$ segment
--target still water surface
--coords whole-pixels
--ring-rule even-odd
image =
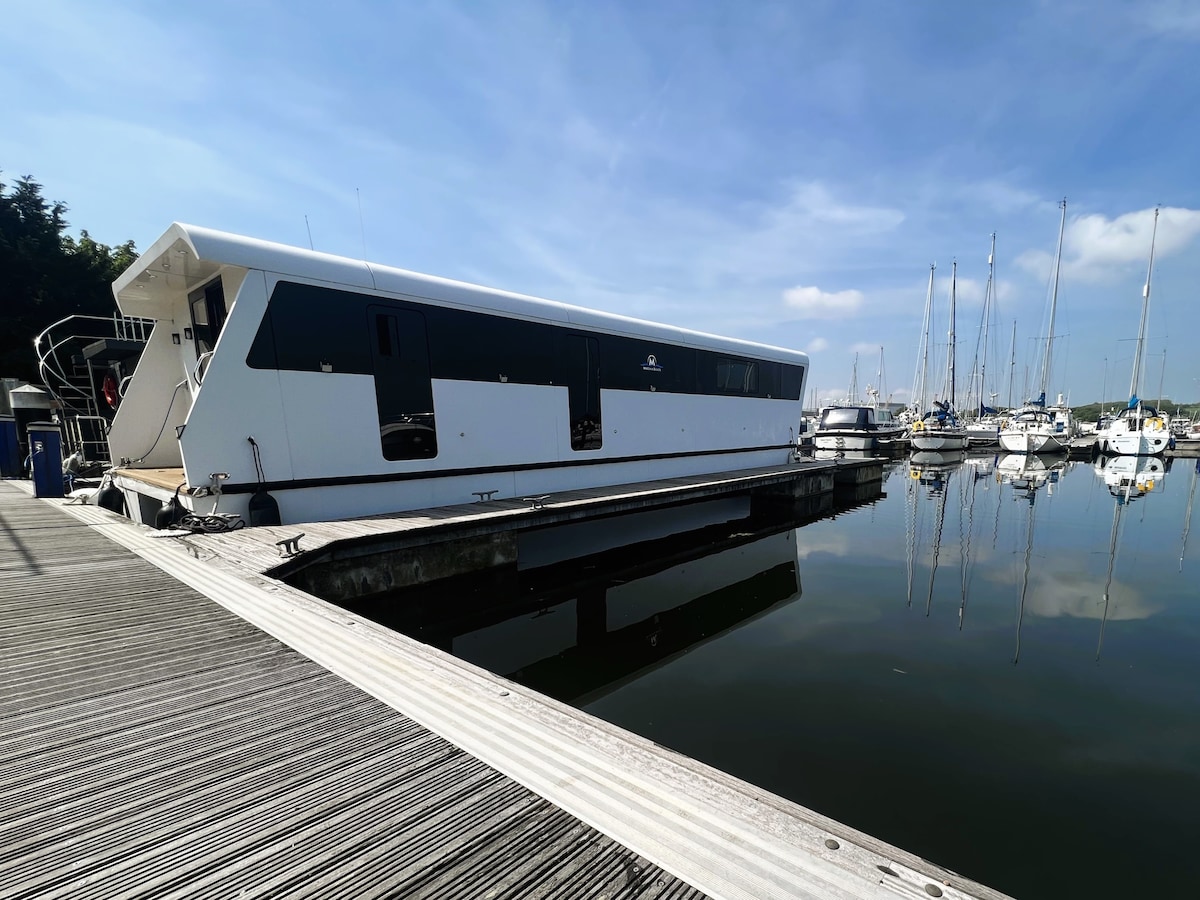
[[[707,557],[681,551],[632,573],[611,568],[568,583],[513,585],[518,609],[409,630],[467,659],[1018,897],[1114,896],[1123,892],[1195,896],[1200,867],[1200,562],[1187,544],[1198,462],[1122,458],[1101,466],[1032,457],[918,454],[885,470],[884,498],[843,514],[771,535],[724,537]]]

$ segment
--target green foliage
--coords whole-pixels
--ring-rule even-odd
[[[1097,420],[1102,411],[1115,412],[1123,408],[1127,404],[1125,399],[1099,403],[1094,403],[1072,408],[1072,413],[1077,420],[1085,422]],[[1156,398],[1142,398],[1155,405],[1164,413],[1170,416],[1178,415],[1193,419],[1200,413],[1200,404],[1180,405],[1168,398],[1163,398],[1160,404]]]
[[[77,240],[66,234],[66,204],[44,200],[41,185],[30,176],[24,176],[10,188],[0,180],[0,286],[0,375],[36,380],[36,361],[33,350],[33,339],[50,324],[72,314],[109,315],[115,306],[110,284],[138,257],[132,240],[113,248],[94,241],[84,229]]]

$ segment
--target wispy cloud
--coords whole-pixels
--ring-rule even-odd
[[[318,249],[358,256],[385,263],[815,353],[813,384],[849,380],[845,347],[882,335],[892,372],[913,371],[929,261],[938,259],[935,332],[943,335],[950,258],[959,257],[959,301],[967,307],[981,300],[990,235],[995,232],[1003,318],[1021,322],[1021,341],[1036,331],[1063,192],[1073,196],[1064,275],[1086,286],[1089,312],[1134,296],[1149,248],[1146,202],[1172,201],[1160,222],[1156,312],[1170,311],[1174,329],[1200,329],[1189,292],[1200,276],[1194,155],[1200,83],[1192,74],[1200,11],[1191,0],[1101,3],[1016,0],[998,31],[983,7],[949,18],[930,4],[880,4],[870,17],[847,17],[836,4],[753,4],[734,17],[718,5],[558,4],[543,0],[482,4],[388,4],[350,0],[338,6],[222,1],[173,9],[169,22],[139,3],[112,10],[83,0],[28,5],[0,38],[6,128],[0,130],[0,170],[39,177],[49,197],[69,202],[71,221],[111,244],[133,237],[143,247],[174,218],[307,246],[306,214]],[[1104,355],[1114,338],[1106,316],[1072,317],[1073,292],[1059,311],[1076,373]],[[1183,354],[1170,354],[1166,374],[1195,390]],[[1171,126],[1159,140],[1147,132],[1147,108]],[[179,52],[179,34],[206,48],[202,55]],[[235,12],[240,28],[219,30]]]
[[[1154,33],[1170,38],[1195,40],[1200,38],[1200,9],[1193,0],[1155,0],[1155,2],[1137,4],[1131,12],[1135,20]]]
[[[1154,219],[1154,209],[1145,209],[1109,218],[1101,214],[1086,214],[1070,220],[1064,232],[1062,274],[1081,281],[1100,282],[1110,279],[1115,272],[1148,262]],[[1156,259],[1165,259],[1191,246],[1200,232],[1200,210],[1167,207],[1161,209],[1155,241]],[[1052,273],[1053,255],[1045,250],[1026,251],[1016,259],[1016,265],[1040,278],[1047,278]]]
[[[783,302],[791,309],[796,311],[801,318],[814,319],[834,319],[856,316],[863,304],[863,295],[860,291],[852,289],[838,292],[826,292],[816,287],[797,286],[783,291]]]

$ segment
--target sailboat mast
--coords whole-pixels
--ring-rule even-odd
[[[1047,341],[1043,358],[1040,388],[1043,398],[1047,389],[1051,368],[1057,298],[1061,265],[1062,249],[1065,225],[1067,201],[1065,197],[1060,205],[1062,210],[1059,235],[1054,264],[1054,273]]]
[[[956,260],[953,260],[952,267],[951,302],[950,301],[948,362],[949,404],[951,410],[955,410],[955,386],[956,372],[955,367],[956,357],[955,324],[956,276]]]
[[[920,359],[918,361],[918,372],[914,380],[917,386],[914,395],[916,405],[914,410],[919,416],[926,408],[926,398],[928,367],[928,341],[931,324],[931,313],[932,309],[936,263],[931,263],[926,303],[924,312]]]
[[[1012,337],[1010,347],[1010,374],[1008,388],[1007,405],[1010,409],[1013,407],[1012,400],[1013,381],[1015,369],[1015,356],[1016,324],[1015,318],[1013,322]]]
[[[1138,335],[1135,350],[1135,357],[1131,381],[1130,394],[1131,401],[1137,393],[1143,358],[1143,352],[1150,294],[1157,224],[1159,213],[1159,208],[1155,207],[1150,254],[1146,280],[1143,292],[1143,302]]]
[[[994,277],[994,256],[996,233],[991,233],[991,244],[988,259],[989,273],[987,287],[985,291],[984,312],[984,323],[982,339],[983,347],[979,385],[979,406],[978,415],[982,415],[983,400],[986,389],[986,373],[990,327],[995,290]]]

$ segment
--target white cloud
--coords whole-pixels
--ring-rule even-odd
[[[851,317],[857,314],[863,303],[864,298],[861,292],[853,289],[837,292],[825,292],[816,287],[797,286],[783,291],[783,299],[786,305],[800,313],[801,318],[822,319],[831,319]]]
[[[870,354],[878,354],[880,347],[880,342],[874,341],[863,341],[854,343],[850,347],[851,352],[865,355]]]
[[[829,347],[829,341],[822,337],[816,337],[810,342],[806,348],[806,352],[811,353],[816,353],[825,350]]]
[[[1143,25],[1154,33],[1177,38],[1188,39],[1200,38],[1200,9],[1193,0],[1159,0],[1155,3],[1135,5],[1133,13]]]
[[[956,301],[965,305],[978,306],[982,305],[986,288],[986,280],[981,281],[966,277],[958,276],[956,280]]]
[[[1068,222],[1064,236],[1062,274],[1075,280],[1101,282],[1110,278],[1115,271],[1139,265],[1145,266],[1148,262],[1154,218],[1153,208],[1121,214],[1112,220],[1101,214],[1090,214],[1077,217]],[[1155,248],[1156,260],[1168,257],[1188,247],[1200,232],[1200,210],[1167,207],[1160,210]],[[1016,265],[1041,278],[1050,278],[1053,266],[1053,255],[1046,250],[1024,252],[1016,259]]]

